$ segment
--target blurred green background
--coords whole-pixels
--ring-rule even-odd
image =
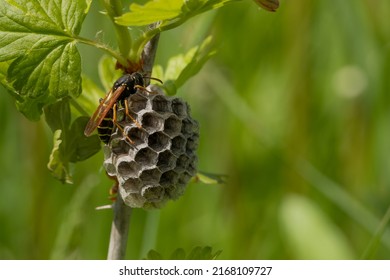
[[[162,34],[156,62],[164,66],[172,55],[183,53],[201,41],[205,34],[212,33],[219,52],[197,76],[180,89],[178,95],[190,102],[193,117],[200,122],[199,170],[228,175],[228,182],[224,185],[191,184],[183,197],[159,211],[133,210],[127,256],[130,260],[143,258],[148,250],[155,249],[165,256],[180,246],[188,251],[197,246],[212,246],[214,250],[222,250],[221,259],[390,259],[390,232],[386,229],[390,199],[390,23],[390,1],[368,0],[356,1],[320,0],[282,1],[277,13],[264,12],[250,0],[232,4],[217,11],[198,16],[179,28]],[[12,97],[0,88],[0,259],[106,259],[112,214],[110,210],[95,210],[96,206],[109,204],[108,191],[112,183],[106,177],[102,169],[102,152],[75,166],[74,185],[63,185],[51,177],[46,167],[52,145],[52,134],[44,122],[31,123],[16,111]],[[81,35],[115,44],[110,24],[103,16],[98,1],[94,1]],[[81,45],[84,72],[98,83],[97,62],[102,53]]]

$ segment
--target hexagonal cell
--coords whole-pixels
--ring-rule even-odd
[[[191,116],[191,108],[188,103],[186,103],[187,107],[187,116]]]
[[[120,105],[116,107],[116,121],[119,122],[123,121],[125,118],[125,109],[126,108],[122,107],[121,103],[118,104]],[[114,118],[113,113],[115,111],[112,111],[110,115],[111,118]]]
[[[140,172],[141,167],[138,163],[134,162],[129,156],[125,156],[118,159],[116,166],[117,166],[117,174],[124,178],[134,177],[138,176],[139,170]]]
[[[164,206],[168,200],[165,194],[165,190],[164,189],[164,194],[160,201],[147,202],[145,203],[143,208],[146,209],[159,209],[163,207],[165,207]]]
[[[164,125],[164,120],[162,117],[162,116],[155,112],[146,112],[142,117],[142,127],[150,133],[162,130]]]
[[[178,198],[183,194],[185,190],[185,186],[181,185],[173,185],[166,188],[165,189],[166,197],[167,195],[170,199],[174,200]]]
[[[172,137],[174,137],[178,135],[181,131],[182,126],[181,121],[179,118],[174,115],[171,116],[165,120],[164,125],[164,132],[168,135]]]
[[[158,155],[156,152],[151,149],[147,147],[145,148],[143,148],[138,151],[137,152],[135,156],[135,161],[142,165],[143,166],[152,166],[156,164]]]
[[[174,154],[178,156],[183,153],[184,153],[186,145],[186,140],[183,136],[179,135],[172,139],[171,144],[171,150]]]
[[[185,135],[189,135],[197,131],[198,129],[198,124],[193,120],[189,118],[185,118],[183,121],[181,129],[181,132]]]
[[[103,166],[109,176],[116,176],[117,174],[116,169],[113,163],[109,160],[103,162]]]
[[[110,147],[112,152],[117,155],[124,154],[128,154],[129,151],[131,147],[130,146],[128,142],[123,140],[123,136],[117,133],[112,135],[111,140],[109,144]]]
[[[104,145],[103,148],[104,159],[107,159],[111,158],[112,152],[109,146],[108,145]]]
[[[121,194],[125,204],[133,208],[139,208],[143,207],[146,200],[139,193],[125,194],[127,193],[123,194],[121,191]]]
[[[143,170],[140,175],[139,177],[142,182],[149,182],[152,184],[158,184],[159,181],[161,176],[162,172],[156,168],[152,168],[154,169]]]
[[[182,100],[178,98],[176,98],[171,101],[172,110],[176,115],[180,117],[184,117],[187,116],[187,107],[188,105]]]
[[[122,120],[123,121],[118,122],[122,127],[129,126],[137,126],[136,122],[138,117],[137,113],[130,111],[128,111],[127,114],[124,114]]]
[[[136,146],[146,142],[148,134],[144,131],[143,130],[138,128],[139,127],[125,127],[124,132],[126,136],[130,139],[126,139],[126,141],[130,141],[130,140],[134,143],[129,143],[133,146],[137,145]]]
[[[178,159],[176,163],[176,166],[175,171],[180,173],[186,170],[188,167],[190,163],[190,158],[184,154],[182,154]]]
[[[138,92],[138,93],[135,94],[130,96],[128,104],[129,104],[129,110],[133,111],[134,112],[138,112],[146,108],[147,107],[148,99],[146,96]]]
[[[155,95],[152,101],[151,102],[152,106],[152,110],[158,112],[171,112],[171,108],[169,100],[164,96],[162,95]]]
[[[158,152],[168,148],[170,144],[170,138],[165,134],[161,132],[157,132],[152,134],[148,137],[148,143],[149,147]]]
[[[174,195],[173,195],[176,191],[176,186],[174,185],[170,185],[165,187],[164,186],[166,196],[167,196],[171,199],[172,199]]]
[[[161,186],[146,185],[142,188],[141,192],[141,196],[143,197],[149,202],[159,201],[162,200],[165,191],[164,190]]]
[[[124,181],[121,185],[121,187],[125,190],[127,194],[138,193],[139,193],[140,188],[142,184],[140,180],[137,178],[128,178],[128,179]]]
[[[186,152],[189,154],[194,153],[196,150],[198,146],[198,140],[197,138],[193,138],[191,137],[187,139],[186,148]]]
[[[170,171],[165,172],[161,175],[160,180],[160,185],[166,188],[173,185],[173,187],[177,183],[179,175],[174,171],[170,170]]]
[[[189,173],[185,172],[181,174],[178,179],[178,184],[180,184],[184,186],[188,184],[189,181],[192,177]]]
[[[174,169],[176,165],[176,162],[177,158],[168,150],[165,151],[160,153],[158,157],[157,166],[162,172],[166,172],[166,171]]]
[[[190,158],[189,166],[187,167],[187,171],[191,176],[195,176],[197,172],[197,165],[198,159],[196,155],[193,155],[192,158]]]

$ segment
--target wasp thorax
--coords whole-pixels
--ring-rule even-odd
[[[129,113],[131,116],[118,119],[119,128],[115,129],[108,144],[104,148],[104,166],[108,174],[118,178],[119,186],[119,192],[126,204],[132,207],[143,208],[161,208],[169,199],[176,199],[183,194],[186,186],[189,181],[196,173],[197,158],[196,151],[198,145],[199,131],[198,123],[191,118],[189,105],[179,98],[165,96],[157,86],[149,86],[148,88],[139,90],[128,98]]]

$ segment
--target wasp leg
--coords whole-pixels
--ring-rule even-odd
[[[114,124],[121,132],[123,136],[127,139],[130,144],[134,145],[135,143],[134,141],[130,139],[128,135],[126,135],[123,128],[117,121],[117,104],[114,104],[113,109],[113,120],[112,120]]]
[[[129,114],[129,108],[128,101],[126,98],[125,103],[125,112],[126,116],[132,120],[136,126],[140,129],[142,128],[141,124]]]
[[[134,88],[137,89],[138,89],[149,92],[147,88],[143,86],[139,85],[135,85]]]
[[[134,88],[135,88],[145,91],[149,94],[157,94],[157,92],[149,90],[149,89],[143,86],[139,85],[135,85]]]

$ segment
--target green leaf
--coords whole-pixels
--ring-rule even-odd
[[[89,118],[84,116],[78,118],[70,125],[71,116],[69,102],[67,98],[45,107],[45,117],[46,121],[54,133],[53,146],[48,165],[49,170],[51,170],[52,175],[64,183],[72,183],[72,173],[70,169],[72,163],[85,160],[101,150],[101,143],[97,134],[87,138],[83,133]]]
[[[150,250],[147,254],[146,260],[161,260],[164,258],[161,255],[161,254],[154,250]]]
[[[52,104],[58,100],[67,96],[77,97],[81,90],[81,74],[80,57],[75,45],[75,39],[80,31],[82,23],[89,8],[91,0],[39,0],[35,1],[19,0],[0,0],[0,62],[10,62],[5,79],[0,80],[8,89],[12,88],[17,96],[16,102],[19,110],[28,118],[32,120],[38,120],[45,105]]]
[[[190,252],[187,258],[187,259],[192,260],[199,260],[203,258],[201,258],[202,252],[202,248],[198,246],[194,248],[190,251]]]
[[[205,184],[225,184],[226,182],[226,175],[215,174],[203,172],[199,171],[196,175],[194,179],[195,179],[195,182],[201,182]]]
[[[70,111],[69,101],[66,99],[62,100],[60,100],[60,101],[50,105],[45,108],[45,119],[47,123],[53,132],[57,130],[63,130],[68,128],[70,123],[71,116]]]
[[[9,67],[10,62],[4,61],[6,62],[0,62],[0,82],[9,92],[13,97],[17,99],[18,97],[17,93],[16,93],[14,88],[7,82],[7,71]]]
[[[101,142],[97,134],[87,137],[84,134],[84,130],[89,119],[88,117],[78,117],[72,124],[69,135],[73,138],[70,141],[69,162],[75,162],[82,161],[87,159],[101,150]]]
[[[161,79],[165,82],[162,86],[168,95],[174,95],[177,89],[181,87],[185,82],[198,73],[203,66],[216,52],[212,47],[212,40],[211,35],[204,40],[200,46],[196,46],[191,49],[185,54],[181,54],[177,56],[171,58],[168,63],[165,73]],[[156,67],[158,68],[161,75],[161,68]]]
[[[184,69],[180,73],[180,74],[176,80],[176,84],[177,88],[181,87],[183,84],[193,76],[197,74],[204,65],[212,56],[216,54],[216,51],[212,47],[212,36],[208,36],[199,47],[196,47],[189,51],[190,52],[186,55],[191,57],[191,59]]]
[[[67,161],[63,161],[62,159],[63,151],[62,146],[63,148],[62,142],[63,142],[61,138],[63,132],[59,129],[54,132],[53,139],[53,143],[54,143],[52,151],[49,159],[48,168],[52,173],[53,176],[61,181],[61,182],[66,183],[72,184],[73,183],[69,170],[69,164]]]
[[[110,56],[104,55],[100,60],[98,65],[99,77],[102,84],[104,90],[93,81],[86,76],[81,76],[83,77],[82,82],[83,93],[77,100],[78,104],[90,115],[96,110],[99,104],[99,99],[104,98],[113,85],[116,80],[123,75],[122,71],[115,68],[117,60]]]
[[[142,26],[146,25],[162,20],[166,20],[174,18],[181,14],[181,8],[183,4],[183,0],[157,0],[153,1],[148,1],[144,6],[134,3],[130,5],[130,12],[126,13],[121,16],[116,18],[116,23],[127,26]]]
[[[170,259],[173,260],[185,260],[185,258],[186,254],[184,249],[182,248],[178,248],[171,254]]]
[[[82,84],[83,94],[78,97],[77,102],[80,108],[81,108],[85,111],[86,115],[92,115],[98,107],[100,99],[105,97],[108,92],[111,88],[116,80],[123,74],[121,70],[115,69],[116,59],[110,56],[103,56],[100,60],[98,66],[100,80],[103,86],[104,90],[88,77],[84,75],[82,77]]]
[[[155,22],[162,21],[162,26],[173,24],[167,28],[169,29],[178,26],[174,23],[178,22],[183,23],[190,18],[194,16],[223,6],[230,2],[235,2],[240,0],[189,0],[185,1],[181,0],[156,0],[147,2],[145,5],[131,4],[130,7],[130,12],[126,13],[121,16],[116,18],[116,23],[120,25],[129,26],[143,26],[151,24]]]
[[[123,75],[122,71],[117,69],[115,69],[115,67],[117,60],[110,56],[104,56],[100,59],[98,67],[100,80],[102,83],[106,92],[108,92],[111,88],[116,80]]]
[[[144,6],[133,4],[130,7],[130,12],[124,14],[119,17],[115,18],[115,22],[120,25],[129,26],[142,26],[154,24],[154,28],[147,29],[144,34],[136,39],[133,44],[130,53],[130,58],[135,60],[139,58],[142,52],[144,45],[154,36],[159,33],[172,29],[181,25],[191,18],[202,13],[221,7],[229,3],[241,1],[242,0],[184,0],[186,1],[172,0],[166,1],[160,0],[148,1]]]
[[[193,248],[186,258],[188,260],[210,260],[215,259],[223,252],[220,250],[216,251],[218,252],[212,253],[212,248],[209,246],[202,247],[198,246],[194,248]]]
[[[99,99],[104,97],[106,93],[97,85],[90,79],[86,76],[81,76],[83,77],[82,82],[83,93],[81,94],[77,100],[77,103],[86,111],[88,115],[92,115],[93,113],[97,108],[99,104]]]

